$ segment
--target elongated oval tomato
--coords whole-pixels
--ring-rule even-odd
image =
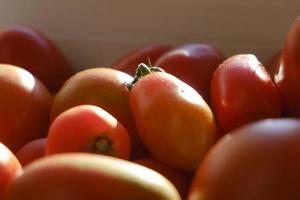
[[[90,105],[80,105],[71,108],[65,111],[55,118],[50,127],[48,132],[46,148],[46,155],[69,152],[87,152],[107,155],[129,160],[130,154],[130,143],[129,136],[125,128],[110,114],[98,106]]]
[[[44,138],[38,138],[40,139],[36,139],[29,142],[19,149],[16,155],[17,158],[23,167],[26,165],[27,165],[35,160],[45,156],[46,140],[48,139]]]
[[[21,175],[22,169],[21,165],[15,156],[6,146],[1,143],[0,144],[0,198],[1,200],[3,196],[9,186],[20,173]]]
[[[118,70],[107,68],[93,68],[84,70],[71,77],[65,84],[57,94],[54,99],[51,111],[51,122],[62,112],[72,107],[84,104],[99,106],[112,115],[124,126],[130,135],[132,155],[131,154],[132,159],[142,158],[146,156],[147,152],[144,146],[140,140],[135,125],[131,110],[129,104],[129,91],[126,86],[127,83],[131,82],[133,78],[129,75]]]
[[[47,89],[42,83],[26,70],[12,65],[0,64],[0,141],[15,153],[20,148],[28,142],[34,139],[46,136],[49,123],[49,115],[52,98]]]
[[[300,52],[300,16],[298,16],[291,26],[287,36],[279,63],[279,67],[274,77],[275,82],[280,92],[281,97],[283,102],[283,110],[285,116],[289,116],[300,117],[300,95],[299,91],[300,85],[300,56],[299,58]]]
[[[196,172],[189,195],[188,200],[247,200],[251,199],[260,200],[284,200],[282,199],[296,200],[300,199],[299,186],[300,188],[300,148],[300,119],[282,119],[269,119],[257,121],[237,129],[222,138],[216,145],[212,147],[201,165]]]
[[[191,86],[209,103],[210,101],[210,84],[213,73],[220,63],[221,64],[225,58],[219,50],[208,44],[195,43],[193,44],[189,44],[183,45],[169,51],[161,56],[154,65],[163,68],[167,72],[175,76],[185,82]]]
[[[281,116],[282,110],[281,100],[277,89],[266,70],[253,54],[240,54],[231,57],[219,66],[218,69],[214,72],[211,85],[211,98],[214,111],[220,126],[224,133],[225,133],[244,124],[260,119]]]
[[[86,200],[88,199],[119,200],[180,200],[180,197],[174,186],[165,178],[154,171],[142,166],[123,160],[111,157],[100,155],[80,153],[64,154],[55,155],[43,158],[31,164],[24,168],[24,173],[15,180],[9,189],[5,200],[18,200],[22,199],[39,200]]]
[[[35,76],[44,83],[51,93],[55,93],[69,77],[75,73],[75,70],[64,56],[54,44],[44,35],[40,32],[32,28],[18,25],[19,26],[5,26],[0,29],[0,63],[4,63],[19,66],[27,70]]]
[[[160,56],[172,49],[172,46],[166,44],[154,43],[150,43],[152,44],[147,44],[132,51],[123,56],[111,65],[114,68],[120,70],[133,76],[137,67],[140,63],[147,63],[150,61],[151,63],[155,63]]]
[[[214,142],[215,132],[215,123],[213,115],[208,105],[198,93],[191,87],[174,76],[170,74],[162,72],[155,72],[143,76],[134,84],[129,97],[130,104],[138,130],[139,135],[149,151],[159,160],[176,168],[188,170],[192,170],[196,168],[210,146]],[[145,65],[143,64],[139,66],[138,72],[143,69]]]

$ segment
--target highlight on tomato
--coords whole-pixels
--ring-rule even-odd
[[[140,138],[151,153],[160,161],[176,168],[186,170],[194,170],[199,164],[207,151],[214,141],[215,137],[215,122],[213,114],[210,108],[200,95],[190,86],[169,73],[161,72],[159,68],[155,67],[149,67],[144,64],[138,66],[136,77],[130,85],[129,83],[130,92],[129,101],[133,114]]]
[[[85,152],[108,155],[124,159],[129,159],[130,155],[130,140],[127,131],[122,124],[117,121],[117,119],[100,107],[92,105],[80,105],[70,108],[62,113],[52,122],[47,135],[46,151],[46,155],[69,152]]]

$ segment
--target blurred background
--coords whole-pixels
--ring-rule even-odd
[[[253,53],[263,62],[282,47],[286,34],[292,22],[300,12],[300,0],[291,0],[287,1],[279,0],[226,0],[140,0],[25,0],[0,0],[0,26],[16,24],[31,26],[41,31],[54,41],[57,45],[78,69],[99,66],[107,66],[124,54],[142,45],[155,42],[176,45],[191,43],[209,43],[218,48],[227,56],[239,53]]]

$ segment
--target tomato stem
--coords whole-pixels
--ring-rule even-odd
[[[158,67],[152,66],[150,62],[150,66],[147,65],[143,63],[142,63],[140,64],[139,64],[136,70],[134,78],[132,82],[127,84],[127,87],[130,91],[132,88],[139,79],[142,78],[142,77],[154,72],[165,72],[162,68]]]
[[[92,148],[95,153],[104,154],[106,154],[110,152],[112,148],[112,143],[110,139],[106,137],[98,137],[94,142],[93,148]]]

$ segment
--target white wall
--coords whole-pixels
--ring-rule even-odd
[[[22,24],[32,26],[42,31],[56,43],[79,69],[95,66],[104,66],[109,64],[127,51],[149,42],[162,42],[176,45],[195,42],[210,43],[221,49],[228,56],[238,53],[254,53],[263,61],[268,58],[271,54],[281,47],[290,25],[300,12],[300,0],[294,0],[287,1],[281,0],[181,0],[72,0],[0,0],[0,26],[12,24]]]

